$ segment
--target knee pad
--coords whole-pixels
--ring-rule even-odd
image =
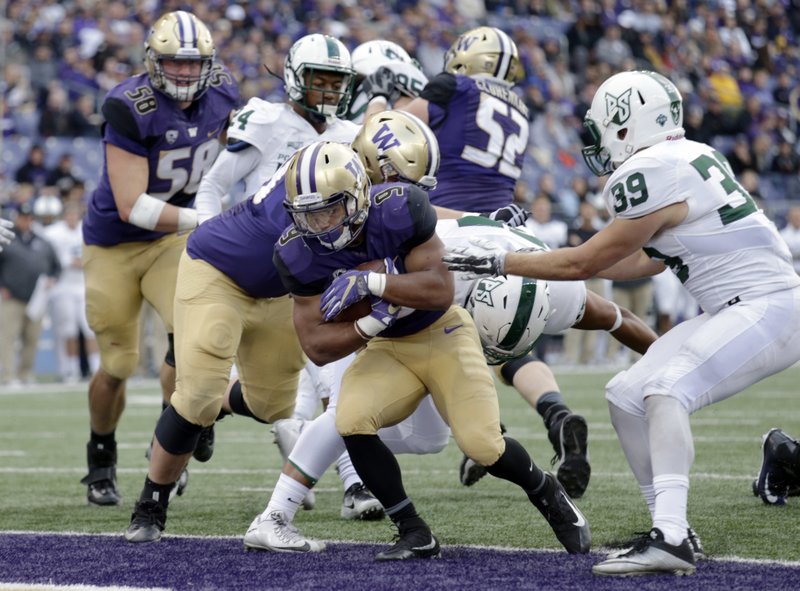
[[[168,343],[168,348],[164,360],[166,364],[173,368],[177,367],[176,366],[175,356],[174,341],[174,333],[167,333]]]
[[[237,380],[231,388],[229,396],[229,404],[234,414],[250,417],[259,422],[264,424],[268,424],[267,422],[255,416],[248,406],[244,399],[241,382]]]
[[[539,361],[537,357],[531,353],[526,354],[528,355],[507,362],[503,364],[500,370],[501,375],[508,385],[513,384],[513,377],[522,367],[532,362]]]
[[[125,380],[131,376],[137,368],[139,361],[139,355],[138,350],[128,350],[117,348],[102,348],[100,355],[102,369],[110,375],[121,380]]]
[[[173,455],[182,455],[194,451],[201,432],[202,426],[191,423],[179,415],[173,406],[169,406],[163,412],[156,425],[155,435],[164,450]]]

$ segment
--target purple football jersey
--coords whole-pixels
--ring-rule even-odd
[[[217,64],[212,72],[207,91],[187,109],[182,110],[177,102],[152,87],[148,74],[131,77],[111,90],[105,99],[102,110],[106,120],[104,127],[104,142],[148,159],[149,173],[146,193],[176,206],[191,207],[203,174],[212,166],[220,148],[218,136],[227,127],[229,114],[237,106],[239,99],[238,87],[229,71]],[[88,211],[83,223],[84,241],[88,244],[106,246],[135,241],[150,241],[160,238],[164,233],[147,230],[122,221],[119,215],[109,181],[107,163],[104,163],[102,178],[90,201]]]
[[[425,88],[421,96],[429,101],[429,125],[437,137],[441,151],[441,163],[437,178],[437,187],[428,194],[433,204],[459,210],[486,213],[512,203],[514,187],[520,175],[529,136],[528,109],[520,97],[514,93],[511,87],[488,77],[472,77],[442,73],[433,79]]]
[[[277,297],[288,294],[273,263],[273,253],[275,245],[282,233],[293,222],[283,206],[285,195],[285,166],[250,198],[202,224],[190,235],[187,245],[187,253],[194,259],[204,260],[232,279],[241,289],[254,298]]]
[[[305,238],[299,235],[293,225],[285,231],[276,245],[274,259],[284,284],[291,293],[303,296],[313,296],[323,293],[336,276],[365,262],[388,257],[394,259],[398,272],[405,273],[404,258],[416,246],[430,239],[436,231],[436,215],[424,191],[412,185],[394,183],[372,186],[372,204],[362,232],[363,236],[353,246],[337,251],[328,250],[312,237]],[[381,333],[381,337],[398,337],[415,333],[436,321],[445,312],[419,310],[397,320],[395,324]]]

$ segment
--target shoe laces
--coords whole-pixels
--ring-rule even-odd
[[[282,542],[289,543],[295,542],[301,539],[302,537],[297,527],[287,520],[283,514],[279,512],[272,512],[270,517],[274,523],[273,530],[276,535]]]

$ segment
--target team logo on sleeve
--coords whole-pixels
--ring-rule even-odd
[[[619,96],[614,96],[608,93],[605,95],[606,103],[606,110],[608,115],[614,123],[621,125],[627,121],[631,115],[631,111],[630,104],[632,89],[628,89]]]
[[[174,130],[170,129],[172,130],[167,130],[165,134],[165,138],[168,144],[173,144],[177,141],[179,132],[176,130]]]

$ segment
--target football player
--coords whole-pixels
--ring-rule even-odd
[[[197,208],[200,223],[221,212],[223,197],[231,191],[239,181],[244,181],[244,196],[251,197],[296,150],[316,141],[352,142],[359,127],[343,119],[350,103],[355,76],[349,51],[339,40],[324,34],[311,34],[301,38],[293,44],[285,59],[283,78],[288,99],[283,103],[272,103],[256,97],[252,98],[232,118],[227,132],[228,146],[203,178],[198,191]]]
[[[160,373],[165,405],[174,389],[173,303],[178,260],[186,242],[186,233],[197,225],[197,212],[191,207],[202,175],[209,170],[220,149],[220,142],[239,97],[237,84],[228,70],[215,62],[215,45],[207,27],[191,13],[178,11],[165,14],[154,23],[144,47],[147,72],[130,78],[110,90],[103,104],[105,157],[103,176],[91,199],[83,226],[87,318],[100,347],[100,368],[94,375],[89,386],[91,438],[87,446],[89,473],[82,482],[88,486],[87,501],[94,505],[118,505],[120,501],[115,472],[117,457],[115,431],[124,407],[126,381],[138,364],[138,316],[144,299],[156,309],[169,333],[169,349]]]
[[[439,414],[445,417],[460,448],[493,475],[521,486],[569,552],[589,552],[590,526],[555,478],[537,468],[525,449],[514,439],[501,435],[497,397],[493,379],[484,361],[477,331],[467,311],[453,304],[453,280],[439,260],[445,251],[435,232],[436,215],[423,190],[406,183],[380,185],[371,190],[367,174],[356,153],[339,143],[315,143],[292,156],[286,176],[286,206],[293,220],[276,245],[274,259],[284,284],[294,298],[294,324],[303,350],[317,365],[332,362],[358,351],[355,359],[345,372],[335,422],[356,469],[400,532],[394,544],[377,555],[376,560],[398,560],[439,556],[439,543],[403,489],[399,464],[376,433],[382,426],[395,424],[409,416],[429,391]],[[354,322],[330,322],[340,311],[365,297],[369,298],[372,312]],[[386,272],[350,271],[361,263],[382,258]],[[375,390],[376,379],[383,387]]]
[[[662,335],[632,367],[613,378],[605,389],[615,431],[653,517],[652,530],[629,550],[592,567],[597,575],[628,575],[658,573],[692,574],[696,567],[688,532],[687,509],[689,474],[694,455],[689,414],[727,398],[800,360],[800,279],[792,267],[790,253],[774,227],[733,174],[725,157],[710,146],[684,139],[682,99],[675,85],[662,75],[644,70],[614,74],[598,88],[584,122],[595,141],[584,149],[585,162],[596,175],[610,175],[603,194],[613,221],[582,245],[535,254],[491,252],[476,245],[447,254],[445,259],[452,270],[491,275],[513,274],[550,280],[577,280],[597,276],[623,280],[651,276],[670,267],[704,312]]]
[[[312,34],[295,41],[285,59],[284,82],[288,98],[285,103],[273,103],[254,97],[235,114],[228,129],[228,146],[203,179],[198,190],[197,207],[200,224],[221,212],[224,197],[242,180],[248,197],[256,193],[297,149],[319,140],[351,142],[358,130],[358,125],[342,119],[350,103],[355,76],[349,51],[339,40],[323,34]],[[353,505],[353,513],[344,511],[352,517],[381,516],[380,506],[363,487],[345,453],[336,465],[345,491],[342,506]],[[317,370],[311,364],[301,377],[301,388],[307,389],[313,380],[309,373]],[[288,430],[299,423],[284,422],[274,428]],[[313,496],[303,499],[307,510],[313,507]],[[301,414],[304,409],[297,408],[298,420],[312,418]],[[214,434],[212,425],[205,433]],[[315,410],[312,405],[306,412]]]
[[[369,77],[382,67],[386,68],[391,75],[393,86],[392,102],[396,108],[419,96],[422,90],[428,84],[428,79],[422,71],[418,62],[414,59],[400,46],[388,40],[372,40],[359,45],[352,52],[353,67],[356,72],[356,88],[346,116],[348,120],[361,124],[371,98],[371,93]]]
[[[397,108],[415,115],[432,128],[439,142],[442,157],[437,186],[429,194],[431,203],[456,210],[487,213],[512,203],[515,184],[520,175],[529,135],[528,107],[512,89],[523,73],[516,45],[506,33],[495,27],[480,27],[463,33],[446,53],[444,71],[433,78],[423,90],[419,97]],[[395,92],[395,79],[384,69],[380,69],[367,79],[371,95],[390,99]],[[379,99],[373,101],[367,114],[386,108]]]

